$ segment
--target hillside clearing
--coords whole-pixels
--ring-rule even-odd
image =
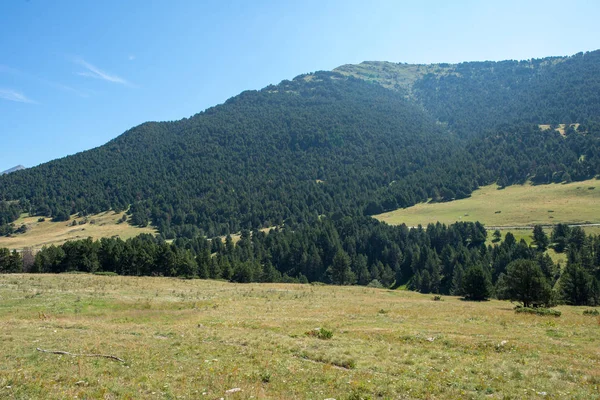
[[[600,349],[597,317],[582,316],[583,308],[559,307],[563,317],[551,318],[515,314],[511,303],[496,301],[473,303],[450,297],[434,302],[430,295],[367,288],[277,284],[234,284],[212,281],[60,274],[56,275],[0,275],[0,327],[2,367],[0,371],[0,396],[4,398],[201,398],[274,398],[278,399],[331,398],[516,398],[545,396],[587,399],[598,396]],[[110,354],[125,360],[125,364],[106,358],[75,357],[38,352],[36,348],[83,354]],[[321,340],[304,333],[321,326],[333,332],[331,340]]]
[[[533,230],[525,229],[518,229],[514,230],[501,230],[501,241],[494,242],[493,232],[488,230],[488,234],[485,245],[498,245],[505,240],[506,236],[509,232],[514,236],[516,241],[524,240],[529,245],[535,245],[533,242]],[[561,263],[562,266],[566,265],[567,259],[567,255],[565,252],[561,253],[556,252],[553,248],[549,248],[544,252],[550,256],[555,264]],[[600,234],[600,227],[590,227],[588,228],[584,228],[587,234],[591,234],[596,235]],[[552,229],[546,229],[543,231],[550,237]]]
[[[498,191],[498,185],[485,186],[473,192],[470,198],[441,203],[423,203],[410,207],[381,214],[375,216],[378,220],[393,224],[404,223],[409,226],[425,225],[438,222],[449,224],[460,221],[478,221],[487,226],[508,226],[515,227],[539,224],[550,225],[559,223],[580,224],[600,222],[600,180],[594,179],[566,184],[555,184],[534,186],[529,184],[510,186]]]
[[[12,237],[0,237],[0,248],[21,249],[29,247],[34,249],[38,249],[45,245],[58,245],[70,240],[85,239],[89,237],[96,239],[117,236],[125,240],[143,233],[156,234],[157,230],[151,227],[141,228],[125,223],[117,223],[124,214],[108,211],[99,214],[86,217],[87,223],[80,225],[78,224],[85,219],[72,217],[69,221],[59,222],[52,222],[50,218],[46,218],[42,223],[38,221],[39,217],[30,217],[25,214],[14,223],[17,228],[25,224],[28,229],[26,233],[13,235]],[[72,225],[74,221],[78,222],[76,226]]]
[[[565,124],[559,124],[554,130],[558,132],[563,136],[567,135],[566,134],[567,125]],[[540,124],[539,127],[542,131],[551,130],[552,126],[553,125],[547,124]],[[569,124],[569,127],[573,127],[573,129],[577,130],[581,124],[577,123],[573,123],[575,124]]]
[[[439,76],[459,75],[455,70],[456,65],[444,64],[408,64],[385,62],[371,61],[367,61],[359,64],[349,64],[341,66],[333,70],[342,74],[365,80],[371,82],[375,82],[386,88],[396,90],[401,89],[406,91],[411,94],[414,83],[428,74],[435,74]]]

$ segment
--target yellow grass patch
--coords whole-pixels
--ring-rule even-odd
[[[238,242],[241,238],[241,233],[236,233],[230,235],[234,244]],[[267,228],[262,228],[258,230],[265,233],[267,233],[271,230],[277,228],[275,227],[265,227]],[[218,237],[224,242],[225,242],[226,238],[226,235]]]
[[[559,132],[562,136],[565,136],[565,132],[567,128],[567,124],[559,124],[557,128],[555,128],[555,131]],[[540,124],[539,127],[542,131],[550,130],[552,125],[548,124]],[[578,123],[573,124],[568,125],[576,130],[579,128],[580,124]]]
[[[475,190],[470,198],[442,203],[422,203],[414,206],[385,213],[375,216],[378,220],[393,224],[404,223],[409,226],[425,225],[438,222],[449,224],[459,221],[479,221],[488,226],[529,226],[537,224],[578,223],[600,223],[600,180],[588,180],[581,182],[532,186],[528,184],[511,186],[501,190],[495,184]]]
[[[104,237],[118,236],[124,240],[144,233],[156,234],[157,230],[151,227],[141,228],[124,223],[117,223],[124,213],[117,213],[109,211],[87,217],[87,223],[83,225],[72,226],[73,221],[80,222],[85,218],[73,218],[65,222],[52,222],[49,217],[43,222],[38,222],[39,217],[29,217],[24,215],[13,223],[18,227],[24,224],[28,229],[26,233],[14,235],[13,237],[0,237],[0,248],[21,249],[28,247],[38,249],[45,245],[58,245],[70,240],[84,239],[90,237],[97,239]]]

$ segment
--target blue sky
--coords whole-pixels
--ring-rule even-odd
[[[353,0],[333,1],[201,1],[82,1],[8,0],[0,2],[0,171],[21,163],[28,167],[101,145],[132,127],[148,120],[174,120],[190,116],[248,89],[257,89],[306,72],[332,69],[342,64],[373,60],[419,63],[538,58],[553,55],[567,55],[600,48],[600,2],[592,1],[357,1]]]

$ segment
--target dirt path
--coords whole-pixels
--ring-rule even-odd
[[[530,226],[486,226],[487,231],[488,230],[531,230],[535,227],[532,225]],[[593,227],[600,226],[600,223],[588,223],[584,224],[565,224],[571,227]],[[543,224],[541,228],[553,228],[557,224]]]

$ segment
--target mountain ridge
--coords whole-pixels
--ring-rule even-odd
[[[565,61],[572,57],[600,51],[598,50],[587,52],[582,52],[572,56],[551,56],[540,59],[490,61],[466,61],[458,63],[421,63],[411,64],[413,63],[368,60],[355,64],[344,64],[333,69],[333,71],[358,78],[368,81],[376,82],[385,87],[392,89],[407,89],[420,78],[428,74],[435,74],[439,77],[453,74],[460,75],[456,70],[457,67],[464,64],[497,64],[510,62],[523,63],[538,64],[543,66]]]
[[[0,175],[9,174],[18,171],[26,169],[23,165],[18,165],[16,166],[11,168],[4,171],[0,172]]]

